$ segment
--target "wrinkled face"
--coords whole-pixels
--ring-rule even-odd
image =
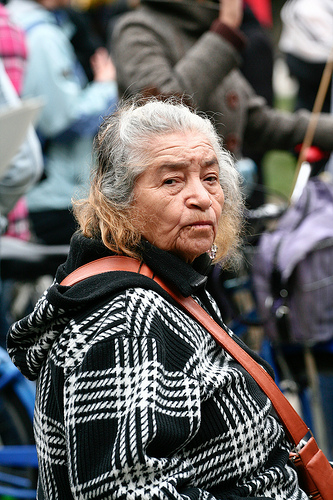
[[[187,262],[191,262],[197,257],[210,249],[215,239],[224,201],[224,195],[219,180],[219,167],[215,151],[206,137],[196,132],[188,132],[182,134],[174,133],[155,138],[152,142],[150,151],[152,160],[144,172],[137,180],[134,190],[134,224],[146,240],[158,247],[177,255]]]

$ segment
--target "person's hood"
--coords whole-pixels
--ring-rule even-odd
[[[199,2],[195,0],[141,0],[141,5],[158,13],[161,13],[166,16],[172,16],[173,23],[179,23],[183,29],[198,36],[208,30],[214,20],[217,19],[219,11],[219,4],[212,1],[207,1]]]
[[[112,299],[114,295],[134,286],[155,290],[169,299],[168,294],[163,290],[151,279],[135,273],[114,271],[93,276],[70,287],[60,285],[61,281],[69,274],[79,267],[93,260],[108,256],[113,254],[98,240],[85,238],[82,234],[78,233],[73,236],[68,257],[65,263],[58,268],[54,282],[37,303],[33,312],[13,325],[8,332],[7,341],[7,350],[13,362],[26,377],[32,380],[36,379],[53,343],[62,333],[72,318],[83,318],[106,302]],[[191,266],[177,257],[144,242],[142,246],[143,261],[160,277],[178,288],[185,297],[197,293],[204,288],[207,280],[206,276],[211,266],[211,260],[207,254],[200,256]]]

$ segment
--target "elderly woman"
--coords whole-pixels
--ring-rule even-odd
[[[54,283],[40,300],[32,314],[12,326],[8,338],[8,350],[14,362],[27,377],[38,380],[34,427],[39,461],[38,499],[227,499],[304,500],[308,498],[299,488],[295,471],[286,464],[290,447],[283,429],[273,414],[271,403],[246,371],[224,351],[201,325],[187,315],[155,281],[138,273],[113,271],[91,276],[69,287],[61,283],[75,269],[97,259],[116,254],[131,257],[148,266],[152,272],[184,296],[192,296],[223,326],[222,320],[213,298],[205,291],[206,275],[213,259],[226,261],[236,250],[242,206],[237,173],[229,154],[224,151],[209,120],[174,102],[125,103],[104,122],[96,141],[97,162],[88,199],[76,203],[76,213],[81,229],[72,239],[69,258],[59,269]],[[246,351],[263,364],[261,360],[236,338]]]

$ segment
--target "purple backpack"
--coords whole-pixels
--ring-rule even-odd
[[[273,341],[306,343],[310,344],[330,340],[333,336],[333,184],[324,181],[314,177],[309,180],[298,202],[290,206],[280,220],[276,229],[261,236],[253,264],[253,282],[259,315],[263,322],[266,335]]]

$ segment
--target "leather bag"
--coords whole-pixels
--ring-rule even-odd
[[[93,261],[77,269],[63,280],[59,285],[66,286],[72,286],[81,281],[97,274],[116,271],[122,271],[138,273],[153,279],[191,316],[199,322],[231,356],[243,366],[254,379],[263,391],[270,399],[290,441],[294,444],[295,450],[290,453],[290,459],[297,471],[300,486],[312,500],[333,500],[333,469],[323,452],[319,448],[313,436],[303,445],[303,440],[310,431],[305,423],[282,393],[268,373],[224,330],[213,319],[192,297],[184,297],[176,290],[172,289],[158,277],[154,275],[153,271],[146,265],[132,258],[123,256],[110,256]]]

